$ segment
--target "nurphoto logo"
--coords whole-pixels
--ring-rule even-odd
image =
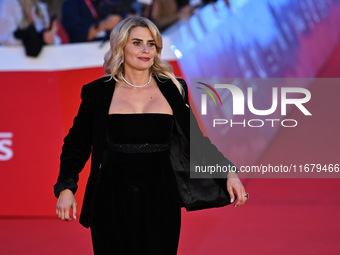
[[[207,115],[208,111],[207,94],[211,97],[216,107],[218,104],[215,98],[217,98],[221,107],[232,107],[232,114],[235,116],[240,116],[245,115],[245,106],[251,114],[258,116],[267,116],[272,114],[279,110],[280,110],[280,116],[287,116],[287,109],[289,106],[296,107],[306,116],[312,116],[311,112],[303,105],[311,100],[311,93],[308,89],[300,87],[272,87],[270,92],[271,98],[265,98],[272,104],[265,109],[259,109],[254,106],[254,102],[257,96],[261,95],[261,87],[256,85],[255,89],[258,91],[254,93],[254,87],[246,87],[246,95],[238,86],[231,84],[215,84],[212,86],[206,83],[200,82],[196,82],[206,87],[207,88],[196,87],[206,93],[201,94],[201,116]],[[230,120],[223,118],[213,118],[213,126],[230,124],[230,128],[236,125],[241,125],[244,127],[261,127],[268,123],[273,128],[278,121],[283,127],[294,127],[298,125],[297,121],[293,119],[261,118],[248,120],[244,119],[240,122],[233,121],[231,118]],[[232,96],[232,105],[223,104],[220,95],[227,92]],[[294,94],[294,98],[290,97]]]

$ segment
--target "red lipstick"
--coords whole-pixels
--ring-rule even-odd
[[[151,59],[148,57],[139,57],[139,59],[145,62],[147,62]]]

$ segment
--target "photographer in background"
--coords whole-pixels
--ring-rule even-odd
[[[63,5],[62,10],[62,23],[68,35],[71,42],[82,42],[98,40],[108,40],[110,32],[119,22],[122,18],[120,8],[119,1],[109,0],[111,1],[103,0],[66,0]]]
[[[47,5],[37,0],[2,0],[0,3],[0,45],[24,45],[27,56],[37,56],[42,48],[44,44],[60,44],[60,39],[57,34],[57,26],[56,22],[50,20],[47,9]]]

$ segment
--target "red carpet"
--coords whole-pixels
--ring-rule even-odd
[[[230,207],[188,213],[183,210],[183,220],[179,251],[178,255],[213,255],[236,254],[241,255],[256,254],[297,255],[304,254],[333,255],[340,254],[340,243],[338,239],[340,232],[340,179],[322,179],[248,179],[244,180],[245,187],[250,194],[250,199],[245,207],[237,208]],[[36,219],[0,218],[0,255],[55,255],[59,254],[68,255],[73,255],[77,254],[88,255],[92,254],[91,242],[89,230],[82,227],[76,222],[65,223],[55,219]],[[312,95],[321,95],[311,105],[314,115],[320,118],[318,122],[313,118],[314,123],[308,123],[308,119],[302,118],[310,128],[310,133],[283,129],[278,134],[262,157],[260,162],[279,162],[283,163],[300,162],[301,158],[301,151],[306,151],[303,155],[303,160],[318,163],[318,159],[327,161],[337,159],[339,164],[339,157],[340,145],[332,135],[337,133],[340,122],[339,116],[333,116],[332,125],[327,125],[327,130],[321,126],[323,105],[336,109],[340,109],[340,86],[333,91],[324,92],[320,87],[310,87]],[[340,77],[340,46],[321,73],[319,77]],[[291,112],[294,118],[299,119],[297,112]],[[310,136],[313,132],[319,134],[316,138]],[[320,147],[317,139],[323,139]]]
[[[203,255],[210,254],[214,255],[235,254],[241,255],[256,254],[294,255],[307,254],[321,255],[326,254],[340,254],[340,245],[338,238],[340,231],[340,220],[339,216],[340,208],[340,179],[309,179],[244,179],[244,184],[251,197],[246,206],[239,208],[228,207],[220,209],[207,210],[202,212],[183,213],[183,223],[179,253],[181,255]],[[338,137],[332,137],[339,132],[340,120],[339,115],[331,116],[325,114],[325,109],[340,109],[340,86],[331,88],[334,90],[325,91],[323,87],[312,85],[309,89],[312,95],[317,95],[310,103],[309,108],[313,114],[313,119],[303,118],[298,111],[292,112],[290,117],[298,120],[300,126],[308,126],[308,133],[305,128],[281,129],[258,163],[286,164],[295,163],[340,163],[339,159],[340,145]],[[340,77],[340,45],[319,74],[319,78]]]

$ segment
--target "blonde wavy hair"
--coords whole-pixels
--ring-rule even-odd
[[[126,46],[128,38],[130,34],[131,30],[137,27],[143,27],[148,28],[152,36],[155,41],[156,51],[157,53],[154,59],[154,63],[150,68],[150,73],[158,79],[161,78],[170,79],[176,85],[182,95],[183,93],[183,89],[181,85],[173,73],[173,69],[171,65],[165,61],[161,59],[160,55],[163,47],[162,38],[160,33],[156,25],[149,20],[143,17],[137,17],[133,16],[125,19],[120,22],[115,26],[110,35],[110,48],[104,57],[104,62],[103,67],[104,71],[112,77],[116,82],[120,81],[120,76],[124,71],[124,47]]]

